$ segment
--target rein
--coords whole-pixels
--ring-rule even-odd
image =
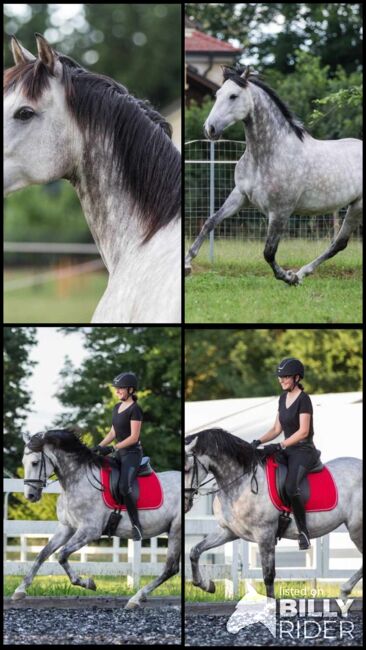
[[[198,465],[200,465],[208,475],[209,469],[205,467],[203,463],[198,459],[194,453],[192,453],[193,461],[193,468],[191,485],[189,488],[185,488],[185,492],[193,493],[193,497],[196,495],[202,495],[199,490],[206,485],[215,479],[215,476],[202,483],[198,483]],[[255,461],[254,454],[253,457],[250,469],[245,471],[233,480],[219,488],[205,492],[206,495],[215,494],[227,488],[236,482],[248,473],[252,473],[251,484],[251,492],[254,494],[258,494],[258,483],[256,475],[258,465]],[[195,477],[197,480],[196,486],[194,488],[194,481]],[[257,488],[254,491],[253,487],[253,482]]]

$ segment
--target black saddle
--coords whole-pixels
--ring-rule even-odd
[[[112,458],[107,457],[107,461],[112,469],[110,477],[110,485],[111,493],[113,497],[116,502],[121,504],[124,502],[123,495],[119,494],[119,489],[120,466],[118,461]],[[137,476],[146,476],[150,475],[153,471],[150,462],[150,457],[144,456],[141,461]],[[136,503],[139,496],[139,488],[137,480],[135,480],[133,485],[132,492],[132,496]]]
[[[285,485],[288,469],[280,453],[275,455],[275,459],[278,464],[276,471],[276,485],[278,493],[285,506],[290,507],[290,501],[285,489]],[[301,480],[299,486],[304,505],[309,498],[310,492],[307,475]],[[313,467],[307,471],[307,474],[312,473],[320,472],[324,467],[320,459],[321,452],[317,449],[318,458]]]

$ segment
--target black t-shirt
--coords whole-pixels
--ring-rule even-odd
[[[311,400],[308,394],[302,391],[289,408],[286,408],[286,398],[288,393],[284,392],[279,399],[279,419],[286,439],[288,438],[300,428],[300,414],[305,413],[311,414],[308,438],[296,444],[303,446],[305,445],[314,447],[313,438],[314,434],[313,427],[313,410]],[[295,445],[290,448],[296,447],[298,445]]]
[[[114,407],[112,415],[112,422],[116,435],[116,440],[119,442],[123,441],[131,435],[131,426],[130,424],[131,420],[143,421],[143,414],[141,408],[135,402],[132,404],[125,410],[120,413],[117,412],[121,404],[119,401]],[[141,447],[140,440],[137,443],[125,448],[127,450],[133,450]]]

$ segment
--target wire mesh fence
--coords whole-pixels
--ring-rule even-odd
[[[245,142],[239,141],[220,140],[216,142],[212,142],[205,140],[196,140],[185,143],[185,236],[191,240],[196,237],[207,218],[219,209],[234,187],[234,172],[236,163],[245,151]],[[347,209],[343,209],[338,213],[313,216],[293,215],[289,218],[283,238],[302,238],[308,240],[332,239],[338,233]],[[242,240],[263,240],[266,235],[268,222],[266,217],[254,208],[249,207],[241,210],[235,215],[224,220],[216,228],[214,232],[214,238]],[[362,235],[361,225],[352,236],[360,239]]]

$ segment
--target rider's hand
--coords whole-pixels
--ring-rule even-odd
[[[262,451],[263,452],[264,452],[266,457],[269,456],[270,456],[279,451],[283,451],[282,450],[280,443],[276,443],[278,444],[270,444],[266,445]]]

